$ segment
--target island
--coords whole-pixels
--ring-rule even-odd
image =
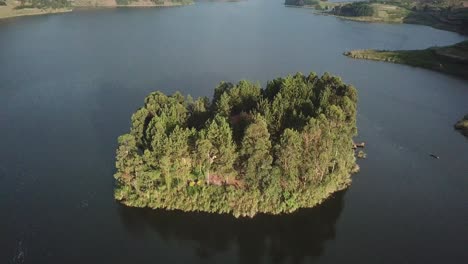
[[[192,3],[192,0],[18,0],[0,0],[0,18],[8,18],[21,16],[38,15],[70,12],[75,8],[115,7],[165,7],[186,5]]]
[[[285,4],[290,5],[313,8],[320,11],[321,14],[332,15],[345,19],[357,21],[368,22],[399,23],[418,24],[425,25],[444,30],[456,32],[463,34],[468,35],[468,0],[392,0],[388,1],[384,0],[377,0],[354,2],[331,2],[316,0],[286,0]]]
[[[466,114],[463,118],[463,119],[459,121],[454,125],[455,129],[461,132],[464,136],[468,138],[468,114]]]
[[[369,49],[367,50],[356,50],[345,52],[344,55],[356,59],[364,59],[382,61],[401,64],[406,64],[411,66],[420,67],[468,79],[468,41],[464,41],[453,45],[441,47],[433,47],[422,50],[402,50],[398,51],[376,50]]]
[[[130,132],[119,137],[116,156],[115,199],[128,206],[228,214],[252,217],[258,213],[273,214],[291,213],[300,208],[316,206],[337,191],[345,189],[351,182],[351,174],[358,170],[355,154],[353,138],[357,133],[356,122],[357,91],[353,86],[343,83],[341,79],[326,73],[319,77],[315,72],[308,75],[297,74],[269,81],[264,89],[258,84],[243,80],[235,84],[223,81],[215,88],[212,100],[205,97],[195,99],[177,92],[169,96],[157,91],[147,96],[142,107],[133,114]]]

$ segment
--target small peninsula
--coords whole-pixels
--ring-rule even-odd
[[[358,168],[353,147],[353,138],[357,133],[356,118],[357,91],[353,86],[343,83],[341,79],[326,73],[321,77],[312,72],[308,75],[297,74],[271,80],[263,90],[258,84],[243,80],[236,84],[222,82],[215,88],[212,100],[205,97],[194,99],[189,95],[185,97],[179,93],[168,96],[158,91],[147,96],[143,106],[133,114],[130,133],[119,136],[116,158],[116,174],[115,199],[128,206],[231,214],[237,217],[242,216],[252,217],[258,213],[274,214],[291,213],[300,208],[314,207],[334,193],[347,187],[351,182],[351,173],[356,172]]]
[[[460,131],[464,136],[468,138],[468,114],[464,116],[462,120],[458,121],[454,126],[456,130]]]
[[[411,66],[420,67],[468,79],[468,41],[464,41],[453,45],[441,47],[433,47],[422,50],[405,50],[397,51],[375,50],[355,50],[343,53],[347,56],[356,59],[362,59],[382,61],[401,64],[406,64]]]
[[[330,2],[318,0],[286,0],[284,4],[289,5],[314,8],[323,14],[336,16],[345,19],[364,22],[399,23],[418,24],[430,26],[439,29],[456,32],[461,34],[468,35],[468,0],[392,0],[388,1],[384,0],[377,0],[353,2]]]

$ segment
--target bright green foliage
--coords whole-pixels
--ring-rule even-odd
[[[294,211],[302,207],[311,207],[321,202],[332,193],[349,185],[351,172],[356,164],[351,139],[356,133],[356,112],[357,94],[356,89],[343,83],[340,78],[324,74],[321,78],[313,73],[307,76],[299,74],[273,80],[262,90],[258,84],[242,81],[237,84],[221,83],[215,90],[212,102],[205,98],[194,99],[189,96],[185,99],[179,92],[169,97],[157,91],[145,98],[145,105],[132,116],[132,127],[130,133],[119,137],[115,177],[117,181],[115,197],[125,204],[132,206],[226,213],[230,213],[236,216],[252,216],[259,212],[276,214]]]

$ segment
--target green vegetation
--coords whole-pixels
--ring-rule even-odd
[[[285,3],[285,5],[305,6],[314,6],[314,5],[318,4],[319,0],[286,0]]]
[[[116,1],[108,0],[33,0],[0,0],[0,19],[5,18],[21,16],[36,15],[69,12],[75,7],[105,7],[128,6],[146,7],[165,6],[177,6],[191,4],[193,0],[114,0]]]
[[[150,0],[149,2],[157,6],[170,5],[184,5],[192,3],[192,0]],[[131,5],[139,2],[139,0],[116,0],[116,4],[119,5],[123,6],[127,5]]]
[[[285,0],[285,5],[290,6],[310,7],[315,9],[318,10],[328,10],[332,8],[334,6],[338,4],[334,3],[331,3],[326,0]]]
[[[466,35],[468,35],[468,8],[446,7],[448,8],[428,8],[420,10],[413,11],[408,14],[403,20],[404,23],[425,25],[444,30],[456,32]]]
[[[466,115],[465,115],[463,119],[459,121],[454,125],[455,129],[459,130],[464,136],[468,137],[468,114]]]
[[[191,0],[115,0],[115,6],[139,6],[143,7],[148,6],[148,7],[155,6],[167,6],[182,5],[186,5],[194,2]],[[74,5],[75,6],[85,7],[86,6],[113,6],[111,1],[111,5],[107,0],[75,0]]]
[[[6,18],[19,16],[38,15],[42,14],[59,13],[67,12],[71,11],[71,7],[70,3],[66,0],[59,0],[55,1],[49,0],[25,0],[21,1],[11,0],[0,0],[0,18]]]
[[[187,5],[193,3],[193,1],[191,0],[171,0],[172,3],[183,5]],[[153,1],[155,3],[157,3],[162,1],[164,0],[150,0]]]
[[[348,4],[337,6],[333,9],[334,14],[340,16],[348,16],[352,17],[365,16],[372,16],[374,13],[374,7],[370,4],[367,2],[353,2]]]
[[[382,61],[403,64],[430,69],[464,78],[468,78],[468,41],[464,41],[451,46],[441,47],[434,47],[423,50],[408,50],[396,51],[374,50],[358,50],[347,52],[344,55],[357,59],[364,59]]]
[[[440,29],[457,32],[463,34],[468,34],[468,1],[458,0],[376,0],[357,2],[332,3],[324,1],[314,0],[286,0],[284,4],[289,5],[311,7],[322,11],[323,14],[328,14],[355,21],[372,22],[399,23],[420,24],[434,27]]]
[[[127,5],[131,4],[134,0],[115,0],[117,5]]]
[[[384,2],[370,1],[372,2],[357,2],[347,3],[335,5],[332,9],[328,14],[335,15],[344,18],[357,21],[374,22],[399,23],[404,23],[404,18],[408,16],[411,12],[409,9]]]
[[[361,150],[359,150],[357,154],[357,157],[363,159],[367,158],[367,154],[363,151]]]
[[[340,78],[325,74],[319,78],[314,72],[307,76],[299,74],[276,79],[268,83],[266,89],[247,81],[240,81],[237,85],[223,82],[215,88],[213,99],[185,97],[178,92],[169,97],[160,92],[153,92],[145,100],[145,105],[133,114],[131,132],[119,137],[118,142],[115,198],[125,204],[130,206],[224,213],[230,213],[236,216],[253,216],[258,213],[277,214],[291,212],[303,207],[313,207],[335,192],[345,188],[351,183],[350,174],[356,167],[352,138],[356,133],[356,112],[357,92],[354,87],[344,84]]]
[[[17,9],[30,8],[34,8],[45,9],[49,8],[52,9],[67,8],[71,7],[71,2],[67,0],[20,0],[20,5],[16,7]]]

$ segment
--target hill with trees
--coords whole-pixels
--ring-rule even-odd
[[[168,96],[160,92],[154,92],[146,97],[144,105],[133,114],[130,133],[119,136],[116,163],[116,178],[115,198],[128,206],[145,207],[232,214],[236,216],[253,216],[258,213],[278,214],[292,212],[299,208],[315,206],[337,191],[346,188],[351,182],[350,174],[357,169],[352,137],[356,135],[356,114],[357,92],[355,88],[342,82],[340,78],[325,74],[320,77],[313,73],[306,75],[298,74],[270,81],[264,90],[258,85],[244,80],[235,84],[223,82],[216,87],[212,100],[205,97],[194,99],[190,96],[185,97],[179,93]]]
[[[372,22],[399,23],[418,24],[425,25],[444,30],[456,32],[463,34],[468,35],[468,1],[462,0],[377,0],[354,2],[344,2],[340,3],[315,0],[285,0],[285,5],[290,5],[311,7],[322,11],[323,14],[328,14],[355,21]]]

